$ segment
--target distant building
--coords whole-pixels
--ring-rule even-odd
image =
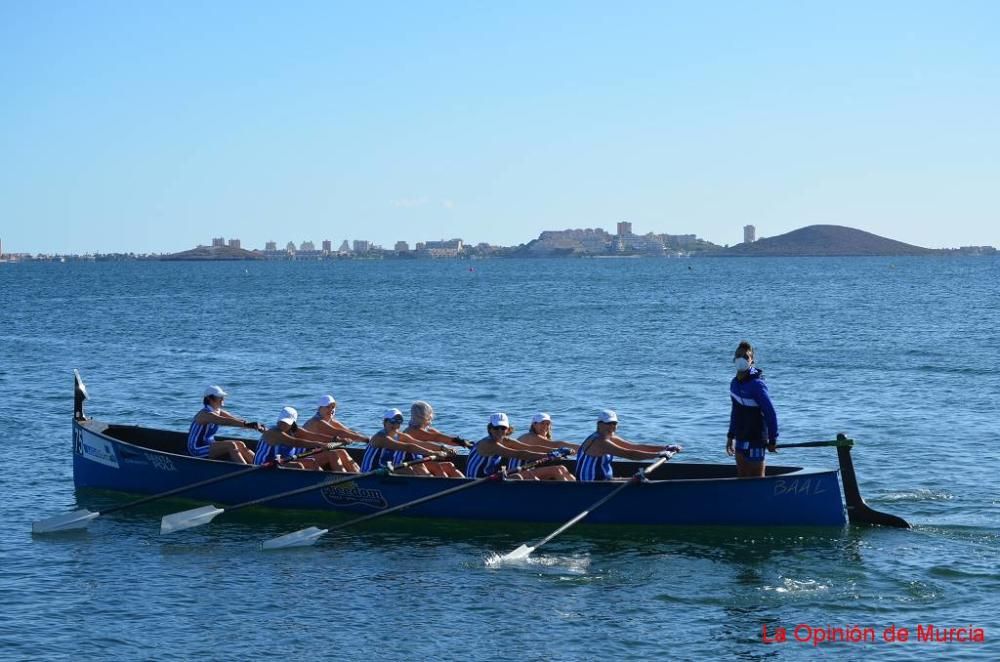
[[[299,252],[308,252],[315,251],[315,247],[313,241],[303,241],[300,245]]]
[[[276,251],[277,249],[276,242],[274,241],[267,241],[265,245],[265,251],[270,252]]]
[[[753,243],[756,239],[755,225],[745,225],[743,228],[743,243]]]
[[[348,240],[345,239],[339,248],[337,253],[344,254],[348,254],[351,252]]]
[[[322,240],[322,251],[329,254],[332,250],[332,244],[331,240]]]
[[[423,242],[423,246],[418,250],[418,254],[423,257],[440,258],[457,257],[463,248],[463,241],[458,239]]]
[[[290,241],[286,244],[285,250],[289,253],[294,253],[295,251],[295,246],[294,242]]]
[[[397,252],[409,252],[409,244],[405,241],[398,241],[395,243],[394,250]]]
[[[212,247],[224,247],[226,244],[224,237],[218,237],[212,239]]]
[[[241,243],[240,239],[236,238],[231,238],[228,242],[228,246],[232,248],[241,249]]]
[[[353,240],[353,252],[360,254],[369,252],[371,249],[371,242],[366,240]]]
[[[622,238],[627,237],[632,235],[632,223],[623,221],[617,223],[617,235]]]

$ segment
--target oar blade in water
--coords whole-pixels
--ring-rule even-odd
[[[529,555],[533,552],[535,548],[523,544],[507,554],[502,556],[500,560],[505,562],[516,561],[520,561],[528,558]]]
[[[86,509],[81,509],[74,512],[37,521],[32,523],[32,533],[49,533],[86,528],[90,521],[98,517],[100,513],[90,511]]]
[[[160,533],[163,534],[175,531],[197,527],[210,522],[218,515],[224,512],[224,509],[217,508],[213,505],[209,505],[164,516],[161,521],[161,526]]]
[[[313,544],[323,535],[329,530],[316,527],[310,527],[261,542],[261,549],[266,550],[281,549],[295,547],[305,547]]]

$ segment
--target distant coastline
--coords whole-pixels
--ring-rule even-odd
[[[277,249],[272,241],[266,250],[249,250],[241,247],[238,240],[215,239],[212,246],[201,246],[174,254],[150,254],[118,253],[74,255],[13,253],[0,255],[0,262],[55,261],[195,261],[328,260],[537,258],[742,257],[849,257],[874,256],[985,255],[996,255],[997,249],[992,246],[968,246],[944,249],[931,249],[904,243],[850,227],[833,225],[811,225],[784,234],[728,246],[719,246],[692,235],[632,234],[630,224],[619,224],[619,233],[612,235],[601,229],[545,231],[528,243],[515,246],[496,246],[483,243],[472,245],[457,239],[418,243],[412,251],[405,242],[398,242],[392,250],[356,240],[352,250],[345,240],[338,251],[333,251],[328,240],[319,251],[308,241],[297,248],[290,242],[282,249]]]

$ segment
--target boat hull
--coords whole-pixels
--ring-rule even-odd
[[[847,523],[837,470],[769,467],[769,475],[759,479],[738,479],[729,465],[671,463],[652,475],[654,479],[624,491],[587,517],[587,523],[631,525],[841,526]],[[90,419],[74,421],[74,480],[77,488],[96,488],[140,494],[155,494],[234,472],[247,474],[182,493],[181,497],[221,505],[234,504],[329,481],[345,475],[290,469],[265,469],[250,471],[232,463],[191,457],[180,453],[183,434],[144,428],[109,425]],[[620,482],[486,481],[472,488],[398,512],[402,516],[468,520],[559,523],[568,520],[619,486]],[[470,479],[424,478],[392,475],[367,477],[269,502],[267,507],[364,514],[375,512],[437,493]],[[635,470],[636,463],[618,463],[625,477]]]

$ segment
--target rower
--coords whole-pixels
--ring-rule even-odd
[[[329,441],[329,435],[323,435],[303,430],[297,426],[298,411],[291,407],[284,407],[281,411],[275,425],[265,430],[260,439],[253,464],[262,465],[273,460],[277,456],[288,457],[305,453],[309,449],[327,449],[320,453],[291,462],[284,463],[284,467],[315,470],[326,468],[339,472],[338,461],[334,455],[335,445]]]
[[[361,471],[368,472],[391,464],[397,466],[409,460],[422,458],[424,454],[443,452],[451,455],[455,451],[445,446],[420,441],[400,431],[403,421],[403,413],[398,409],[393,408],[386,411],[383,416],[383,428],[370,437],[362,462]],[[420,476],[463,477],[462,473],[450,462],[425,462],[414,466],[393,470],[398,474],[406,474]]]
[[[471,478],[480,478],[500,471],[504,463],[540,460],[555,455],[564,456],[569,454],[569,449],[558,449],[550,452],[530,446],[510,437],[511,428],[508,417],[503,411],[491,415],[487,427],[487,436],[476,443],[470,452],[466,467],[467,476]],[[575,479],[564,466],[558,465],[518,471],[507,468],[507,478],[517,480],[550,480],[571,481]]]
[[[349,428],[334,418],[337,404],[332,395],[327,394],[321,397],[318,401],[316,413],[301,426],[302,430],[328,436],[333,442],[368,441],[368,437]],[[335,467],[331,470],[353,473],[359,472],[358,466],[353,460],[347,451],[343,449],[328,451],[334,460]]]
[[[420,441],[441,443],[468,448],[472,445],[460,436],[449,436],[430,426],[434,416],[433,407],[427,401],[416,401],[411,405],[408,426],[402,431]]]
[[[615,456],[635,460],[642,460],[660,457],[668,457],[682,449],[678,446],[668,445],[663,447],[634,443],[617,436],[618,417],[614,410],[604,410],[599,413],[595,433],[591,434],[579,447],[575,472],[577,479],[587,481],[614,480],[612,461]]]
[[[190,456],[215,459],[227,458],[234,462],[242,464],[251,464],[254,460],[254,453],[241,440],[216,440],[215,436],[220,426],[227,426],[247,428],[263,431],[265,427],[259,423],[240,418],[223,409],[224,400],[228,395],[219,385],[209,385],[203,392],[203,408],[193,418],[188,434],[187,450]]]
[[[579,445],[561,441],[553,441],[552,436],[552,418],[547,412],[538,412],[532,418],[528,432],[519,437],[518,441],[536,450],[551,451],[563,448],[568,448],[574,453],[578,451]],[[508,461],[507,467],[509,472],[516,472],[521,464],[521,460],[515,458]]]

